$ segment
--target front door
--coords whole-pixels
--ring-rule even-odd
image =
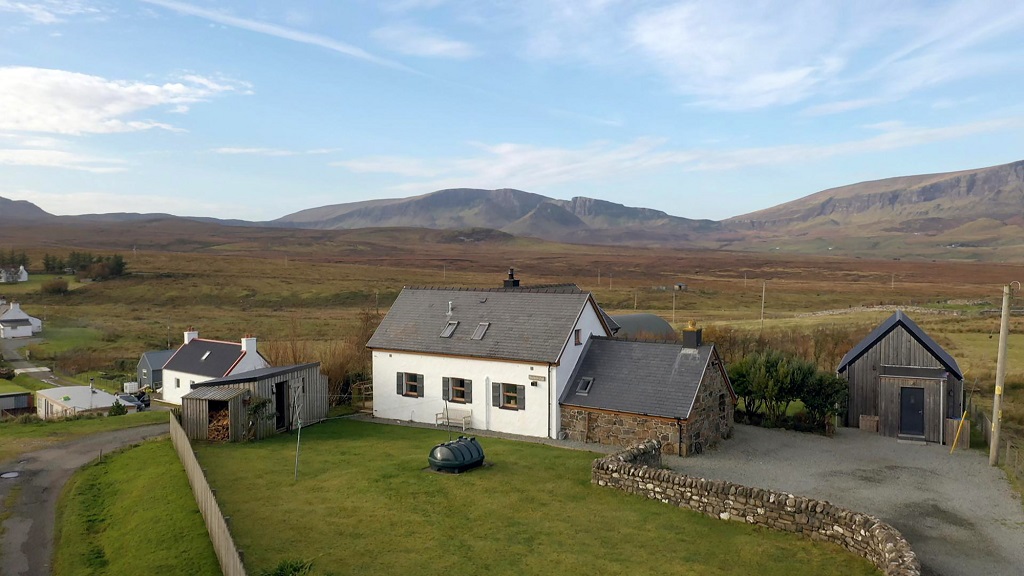
[[[924,388],[919,388],[901,387],[901,394],[900,427],[900,434],[910,436],[924,436]]]

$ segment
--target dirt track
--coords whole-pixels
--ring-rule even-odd
[[[2,564],[1,576],[48,576],[51,572],[56,504],[63,487],[75,470],[99,456],[125,446],[168,433],[168,424],[164,423],[96,434],[20,456],[16,460],[0,463],[0,472],[19,472],[19,477],[12,479],[0,479],[0,502],[4,501],[15,487],[20,487],[9,517],[3,523],[4,531],[0,544]]]

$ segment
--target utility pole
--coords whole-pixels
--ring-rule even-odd
[[[760,325],[761,331],[763,331],[764,317],[765,298],[766,290],[766,282],[763,282],[762,291],[762,297],[761,312]]]
[[[989,462],[990,466],[996,466],[998,462],[999,439],[1001,415],[1001,400],[1005,381],[1007,342],[1009,323],[1010,297],[1010,285],[1004,285],[1003,290],[1002,313],[1000,327],[999,344],[997,360],[997,369],[993,407]]]
[[[638,309],[637,308],[638,296],[638,289],[635,289],[634,294],[634,310]]]
[[[672,300],[672,319],[673,325],[676,321],[676,292],[675,287],[673,287]]]

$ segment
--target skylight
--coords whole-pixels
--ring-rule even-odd
[[[459,323],[458,321],[449,321],[441,332],[440,337],[445,338],[450,338],[454,332]]]
[[[588,395],[593,383],[594,378],[590,377],[583,377],[577,390],[577,394],[582,395]]]
[[[478,324],[471,338],[474,340],[481,340],[484,336],[490,324],[491,323],[486,322],[482,322]]]
[[[210,356],[211,352],[209,350],[205,352],[201,359],[201,361],[203,361],[207,359]]]

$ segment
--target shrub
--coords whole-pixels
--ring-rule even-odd
[[[128,411],[126,407],[117,400],[116,399],[108,412],[108,416],[113,416],[126,415]]]
[[[43,294],[58,295],[67,294],[69,286],[67,280],[60,278],[55,278],[48,280],[42,284],[40,289]]]
[[[312,574],[313,561],[308,560],[283,560],[272,570],[260,572],[260,576],[307,576]]]

